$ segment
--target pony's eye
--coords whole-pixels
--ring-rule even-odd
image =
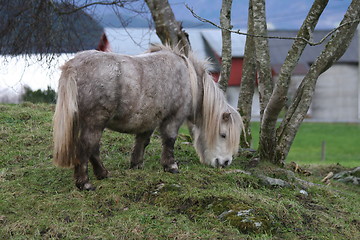
[[[221,133],[220,136],[225,139],[226,138],[226,134],[225,133]]]

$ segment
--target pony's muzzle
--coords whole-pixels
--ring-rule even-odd
[[[231,160],[230,159],[226,159],[222,161],[218,158],[215,158],[215,167],[220,168],[224,168],[230,165],[231,164]]]

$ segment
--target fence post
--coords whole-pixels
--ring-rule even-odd
[[[323,140],[322,142],[321,157],[321,161],[325,161],[326,157],[326,141]]]

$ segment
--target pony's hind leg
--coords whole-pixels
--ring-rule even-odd
[[[90,183],[88,175],[88,160],[90,160],[94,168],[94,172],[97,178],[103,178],[107,176],[107,171],[104,167],[100,161],[99,156],[99,142],[102,134],[102,130],[96,129],[83,128],[81,132],[79,141],[80,143],[77,152],[77,157],[79,160],[79,164],[75,165],[74,172],[75,183],[77,187],[81,190],[95,190],[95,187]]]
[[[94,174],[98,180],[100,180],[108,177],[109,173],[109,172],[104,166],[100,159],[100,147],[99,142],[94,148],[94,150],[91,155],[90,157],[90,161],[92,164],[94,172]]]
[[[139,134],[137,134],[135,139],[135,143],[131,157],[130,168],[135,169],[139,169],[143,167],[143,160],[144,152],[146,147],[150,142],[150,138],[153,132],[154,131],[150,131]]]

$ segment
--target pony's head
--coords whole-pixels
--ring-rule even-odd
[[[240,116],[238,112],[229,106],[227,110],[220,113],[215,117],[216,121],[211,128],[206,129],[202,125],[199,129],[196,125],[193,131],[195,142],[194,140],[194,145],[202,163],[216,167],[225,167],[231,164],[234,156],[238,153],[240,135],[242,127],[242,121]]]
[[[194,97],[197,102],[193,105],[200,106],[195,109],[200,110],[195,113],[195,126],[193,127],[194,145],[202,163],[210,165],[214,167],[225,167],[231,164],[233,157],[238,151],[241,131],[243,127],[242,119],[237,110],[236,110],[228,104],[223,93],[218,87],[211,76],[206,69],[205,64],[200,62],[200,64],[190,57],[194,67],[194,71],[197,75],[197,80],[202,81],[202,86],[195,91],[193,86],[193,99],[196,91],[202,97]]]

